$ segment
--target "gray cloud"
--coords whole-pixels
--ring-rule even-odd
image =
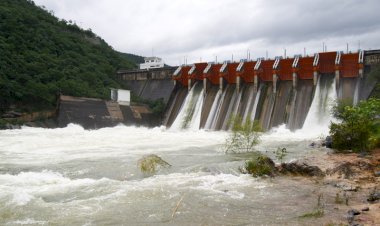
[[[380,8],[380,2],[376,0],[338,0],[334,1],[322,0],[307,1],[301,0],[266,0],[221,0],[215,1],[191,0],[99,0],[95,1],[87,0],[33,0],[39,5],[45,5],[47,9],[54,11],[56,16],[69,20],[75,20],[78,25],[86,29],[90,28],[105,40],[117,50],[142,55],[150,55],[153,47],[155,55],[161,56],[170,64],[178,64],[187,55],[189,62],[199,60],[200,56],[204,60],[213,60],[217,54],[219,60],[230,59],[234,53],[234,59],[246,56],[247,48],[251,51],[253,57],[265,56],[267,50],[270,56],[282,54],[285,47],[288,51],[289,55],[303,52],[303,48],[307,47],[307,52],[311,54],[322,49],[322,42],[325,42],[330,50],[344,50],[347,42],[353,50],[357,49],[360,40],[362,48],[380,48],[378,40],[380,32],[380,19],[377,12]]]

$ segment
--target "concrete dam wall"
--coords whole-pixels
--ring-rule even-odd
[[[131,91],[133,95],[137,96],[145,100],[152,100],[163,99],[164,103],[167,103],[169,99],[174,87],[174,83],[172,79],[172,75],[176,68],[174,67],[165,67],[163,68],[158,68],[147,70],[121,70],[117,72],[117,78],[119,82],[127,87]]]
[[[232,126],[228,123],[232,117],[240,116],[243,122],[249,120],[257,120],[265,131],[277,126],[285,124],[287,128],[293,131],[310,125],[312,121],[316,123],[327,123],[326,114],[330,115],[331,107],[338,99],[356,105],[360,100],[367,99],[374,85],[367,76],[371,66],[378,64],[379,52],[374,51],[353,53],[331,52],[317,54],[313,57],[277,58],[273,60],[242,61],[238,63],[226,62],[222,64],[208,63],[201,63],[188,66],[184,65],[177,68],[173,75],[176,85],[169,100],[164,122],[167,127],[194,128],[212,130],[228,130]],[[201,113],[197,114],[196,108],[200,108]]]
[[[166,105],[166,109],[163,115],[153,115],[147,106],[132,104],[132,106],[120,106],[109,101],[89,98],[61,97],[57,120],[60,127],[65,126],[69,123],[77,123],[88,129],[93,129],[115,125],[122,123],[129,125],[158,126],[163,124],[168,127],[216,130],[230,130],[229,120],[234,116],[242,117],[243,122],[249,120],[257,120],[265,131],[275,127],[285,124],[287,128],[293,131],[310,125],[310,121],[322,122],[327,119],[323,114],[332,103],[337,100],[345,100],[354,104],[368,97],[376,84],[368,76],[372,66],[380,65],[380,51],[375,50],[352,54],[344,54],[336,52],[322,53],[313,57],[304,57],[268,60],[260,59],[256,61],[242,61],[238,63],[198,63],[190,66],[184,65],[177,68],[169,67],[159,69],[145,70],[119,71],[117,75],[120,83],[130,88],[134,95],[146,100],[156,100],[162,98]]]

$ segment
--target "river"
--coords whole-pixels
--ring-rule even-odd
[[[286,222],[290,224],[298,222],[298,216],[316,204],[313,183],[295,179],[290,184],[288,179],[255,178],[240,173],[238,169],[249,156],[225,154],[222,147],[228,133],[212,131],[181,131],[166,129],[162,127],[154,129],[120,126],[89,131],[77,125],[71,125],[60,129],[48,129],[24,127],[18,130],[5,130],[0,132],[0,225],[195,225],[237,225],[254,224],[274,225]],[[325,151],[311,148],[308,145],[317,134],[308,136],[292,133],[283,128],[279,128],[273,132],[263,135],[259,150],[272,156],[276,147],[286,147],[289,152],[286,161],[308,155]],[[171,164],[171,168],[161,171],[156,175],[148,177],[141,174],[136,163],[142,156],[153,153],[158,155]]]
[[[94,130],[85,130],[80,126],[71,124],[65,128],[49,129],[24,127],[21,129],[0,131],[0,225],[309,225],[317,222],[300,222],[299,216],[315,207],[319,188],[313,181],[300,178],[279,177],[275,178],[256,178],[240,173],[239,169],[250,156],[246,154],[224,154],[223,145],[228,135],[228,132],[198,130],[191,124],[199,122],[199,111],[201,98],[194,99],[188,98],[195,111],[183,108],[183,119],[189,118],[186,114],[191,114],[192,120],[181,120],[170,129],[163,127],[152,128],[119,126]],[[303,129],[291,133],[283,125],[262,135],[257,150],[273,158],[275,149],[285,147],[289,153],[284,160],[289,161],[312,155],[322,155],[327,151],[322,148],[310,148],[309,144],[328,133],[328,125],[331,119],[327,102],[336,96],[336,91],[331,88],[329,92],[318,92],[315,96]],[[147,176],[141,173],[137,166],[138,160],[148,154],[156,154],[173,166],[152,176]],[[181,129],[183,122],[188,122],[187,129]]]

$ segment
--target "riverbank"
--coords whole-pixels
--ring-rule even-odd
[[[300,222],[315,225],[317,221],[319,225],[380,225],[380,204],[378,199],[380,195],[380,179],[379,175],[380,167],[380,149],[378,149],[367,155],[355,154],[347,154],[329,153],[322,155],[306,157],[298,161],[310,166],[317,166],[325,173],[325,177],[311,177],[305,180],[311,180],[315,182],[315,193],[318,198],[316,208],[300,216]]]

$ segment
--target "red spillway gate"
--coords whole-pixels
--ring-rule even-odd
[[[341,61],[337,68],[340,72],[340,76],[345,77],[358,77],[359,73],[359,71],[362,67],[361,66],[363,65],[359,64],[359,53],[349,53],[347,54],[342,54],[341,59]]]
[[[293,70],[292,66],[294,61],[294,58],[289,58],[285,59],[281,59],[279,63],[279,67],[277,71],[277,74],[280,80],[293,80]]]
[[[192,66],[195,68],[192,68],[189,72],[189,78],[193,80],[203,80],[203,73],[208,64],[206,63],[196,63]]]
[[[254,68],[256,64],[256,61],[249,61],[247,62],[243,62],[243,66],[242,66],[241,70],[236,72],[239,77],[245,82],[248,83],[253,83],[254,81]]]
[[[313,74],[314,72],[317,68],[313,66],[314,58],[315,57],[308,56],[306,57],[300,57],[298,63],[297,68],[295,68],[295,72],[296,72],[299,79],[313,79]]]
[[[219,73],[220,69],[222,66],[222,64],[212,64],[209,69],[209,70],[203,73],[203,78],[205,78],[211,82],[211,84],[218,85],[219,85]]]
[[[276,60],[262,60],[260,66],[256,71],[255,69],[255,74],[263,81],[273,81],[273,74],[274,70],[273,69],[273,65],[275,61]]]
[[[235,63],[231,63],[225,62],[224,64],[202,63],[197,63],[191,66],[184,65],[177,68],[173,75],[173,79],[177,81],[184,86],[188,86],[190,79],[193,81],[207,79],[214,85],[219,85],[222,77],[228,84],[236,84],[238,76],[244,83],[254,83],[256,75],[262,82],[268,82],[273,81],[273,74],[276,74],[280,80],[293,80],[293,73],[297,74],[298,79],[315,79],[314,76],[318,74],[335,74],[341,77],[354,77],[361,76],[363,72],[363,63],[364,51],[357,53],[350,53],[344,54],[340,52],[329,52],[317,53],[314,57],[308,56],[304,57],[298,56],[291,58],[282,59],[278,58],[265,60],[261,59],[254,61]]]
[[[324,53],[319,53],[319,58],[318,71],[322,74],[330,74],[335,73],[335,63],[337,52],[322,52]]]
[[[176,81],[180,83],[184,86],[187,87],[188,85],[188,73],[191,68],[191,66],[180,66],[175,72],[173,78]],[[178,69],[178,73],[177,71]]]
[[[236,84],[236,76],[237,78],[236,70],[239,64],[240,63],[227,63],[227,65],[223,72],[220,72],[219,76],[224,78],[227,82],[227,83],[232,84]]]

